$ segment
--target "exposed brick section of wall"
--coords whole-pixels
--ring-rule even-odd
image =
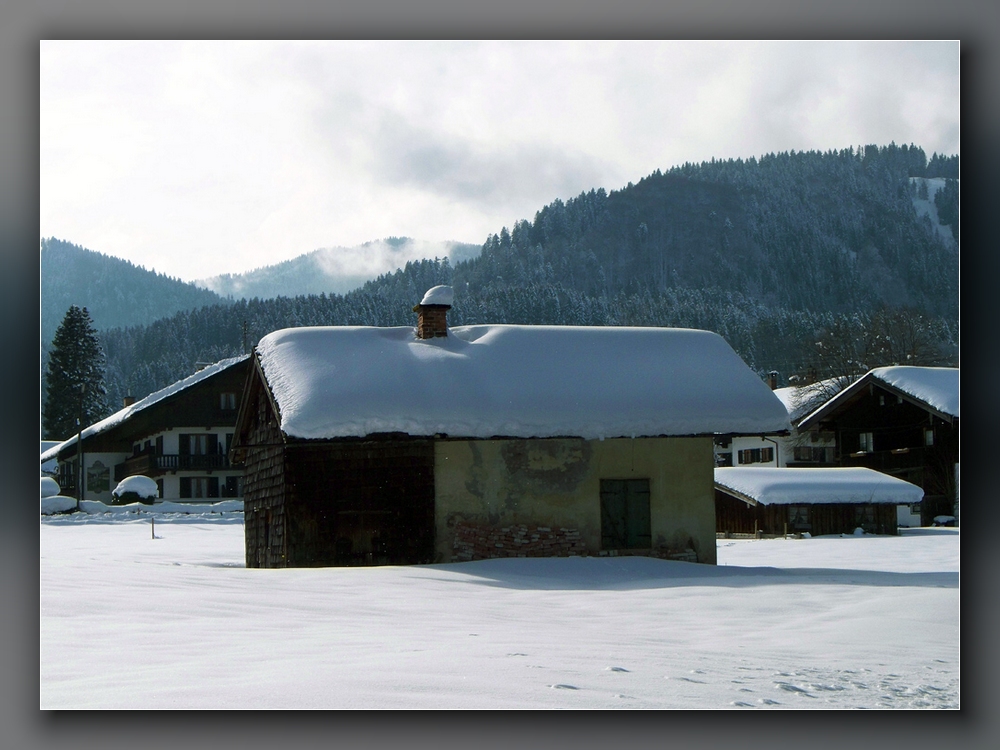
[[[459,521],[454,527],[453,560],[465,561],[494,558],[521,557],[547,557],[584,556],[588,555],[586,544],[582,541],[578,530],[560,527],[531,526],[522,524],[511,524],[500,527]]]

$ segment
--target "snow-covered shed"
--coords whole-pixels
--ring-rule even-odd
[[[439,294],[429,296],[433,316],[421,313],[417,328],[320,327],[277,330],[258,343],[235,431],[233,457],[245,465],[245,514],[248,567],[436,562],[519,555],[639,553],[715,562],[712,435],[787,431],[787,411],[718,334],[676,329],[479,325],[448,328],[436,312],[452,301]]]
[[[957,515],[959,447],[960,379],[959,368],[903,366],[875,368],[802,419],[797,426],[800,431],[819,430],[836,434],[837,462],[840,466],[855,466],[871,468],[916,484],[924,490],[923,501],[912,506],[922,525],[927,526],[938,515]]]
[[[896,507],[920,502],[923,492],[921,487],[867,468],[718,467],[715,472],[717,532],[777,534],[808,532],[814,535],[849,533],[860,527],[869,533],[897,534]]]
[[[41,467],[54,460],[58,462],[58,481],[65,494],[112,504],[112,492],[118,483],[129,476],[147,476],[158,484],[160,499],[195,501],[223,497],[238,498],[241,492],[242,470],[230,464],[227,454],[237,415],[238,397],[242,393],[250,362],[249,354],[211,364],[184,378],[137,401],[132,401],[110,416],[84,428],[81,433],[42,452]],[[82,435],[83,493],[78,491],[80,473],[77,442]]]

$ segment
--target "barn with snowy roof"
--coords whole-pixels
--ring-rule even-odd
[[[897,506],[919,503],[924,493],[920,487],[880,472],[860,467],[717,467],[715,471],[716,511],[717,532],[724,534],[747,534],[778,535],[807,532],[813,535],[852,533],[858,528],[873,534],[897,534]]]
[[[639,554],[714,563],[713,434],[780,433],[789,429],[787,410],[721,337],[711,332],[683,329],[493,325],[447,326],[452,290],[435,287],[417,306],[417,327],[316,327],[279,330],[263,337],[256,348],[238,416],[232,456],[245,468],[244,499],[247,567],[449,562],[503,556]]]
[[[836,464],[846,467],[867,467],[905,480],[923,488],[923,500],[911,506],[921,526],[929,526],[940,516],[957,516],[959,447],[960,387],[959,369],[943,367],[891,366],[875,368],[805,417],[798,424],[799,431],[820,430],[836,436]]]

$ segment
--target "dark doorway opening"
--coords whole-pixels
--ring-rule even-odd
[[[602,550],[647,549],[651,547],[650,496],[649,479],[635,479],[621,480],[603,479],[601,483],[601,526]]]

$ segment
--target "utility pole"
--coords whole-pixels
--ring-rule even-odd
[[[244,319],[242,323],[242,349],[244,355],[248,353],[247,344],[247,338],[248,328],[247,321]]]

